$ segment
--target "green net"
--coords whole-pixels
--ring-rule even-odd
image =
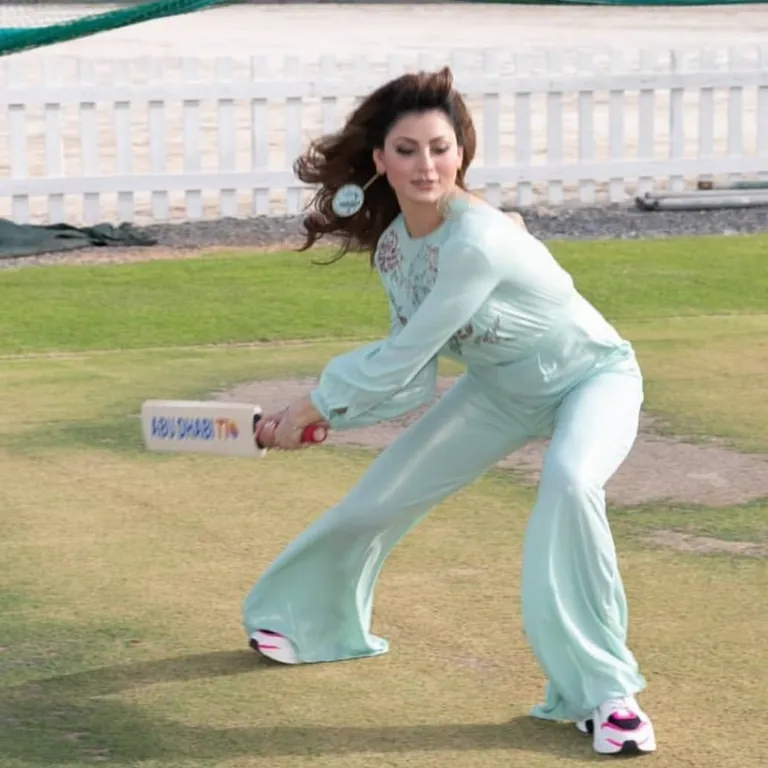
[[[0,56],[58,43],[166,17],[184,14],[215,6],[230,5],[246,2],[248,0],[132,0],[61,0],[54,2],[47,0],[0,0]],[[650,5],[671,6],[758,3],[768,3],[768,0],[454,0],[458,2],[491,2],[503,4],[561,5],[575,4],[584,5],[622,5],[637,6]],[[339,0],[339,4],[355,4],[358,0]]]
[[[193,12],[209,7],[233,4],[233,0],[144,0],[133,2],[107,3],[96,0],[63,1],[52,3],[45,0],[16,0],[0,3],[0,56],[58,43],[161,18]]]

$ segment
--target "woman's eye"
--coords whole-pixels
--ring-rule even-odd
[[[400,155],[405,156],[409,156],[413,154],[414,150],[409,148],[405,148],[397,147],[396,152]],[[435,147],[431,148],[431,153],[440,155],[446,153],[449,148],[445,146]]]

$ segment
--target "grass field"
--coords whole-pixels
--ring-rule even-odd
[[[251,380],[315,374],[330,355],[385,332],[384,296],[363,260],[350,257],[332,267],[311,267],[307,255],[271,254],[94,267],[48,267],[0,271],[0,768],[44,766],[285,767],[442,766],[546,768],[596,763],[589,742],[570,726],[535,722],[525,715],[542,694],[543,680],[521,632],[518,593],[521,538],[534,490],[495,470],[435,510],[392,554],[378,587],[374,630],[392,642],[390,655],[354,663],[292,668],[267,666],[245,648],[239,621],[240,601],[262,569],[309,521],[342,496],[371,460],[365,451],[329,448],[271,457],[257,466],[233,460],[152,456],[142,452],[136,414],[145,397],[191,397]],[[653,716],[661,748],[646,762],[666,768],[751,768],[767,764],[766,557],[684,553],[648,543],[648,534],[663,529],[768,547],[768,500],[736,507],[695,509],[683,504],[610,510],[631,608],[630,642],[650,683],[641,700]],[[582,289],[635,344],[647,378],[647,408],[662,417],[665,431],[699,441],[721,436],[735,449],[768,453],[768,309],[768,236],[630,243],[553,243],[552,248]]]

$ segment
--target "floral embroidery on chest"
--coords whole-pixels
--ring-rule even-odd
[[[407,318],[416,312],[433,288],[438,272],[439,246],[430,244],[423,246],[414,258],[405,259],[398,235],[395,230],[390,230],[383,235],[376,249],[375,260],[380,273],[385,276],[390,285],[390,300],[396,309],[400,321],[403,326],[407,323]],[[393,293],[392,288],[398,289]]]
[[[393,230],[388,230],[382,237],[378,243],[375,257],[377,266],[382,274],[387,274],[393,271],[399,267],[402,261],[402,254],[400,248],[398,234]]]
[[[434,286],[438,272],[439,247],[435,245],[427,245],[422,248],[417,257],[410,263],[403,287],[410,295],[412,310],[416,311],[427,297]]]
[[[410,319],[433,289],[439,271],[440,247],[434,244],[425,244],[413,259],[406,259],[403,254],[397,232],[391,230],[382,236],[377,247],[375,257],[376,263],[382,275],[387,275],[389,301],[401,326],[405,327]],[[495,315],[489,327],[479,329],[471,320],[455,332],[447,343],[447,348],[457,356],[463,356],[465,344],[483,345],[500,343],[500,317]]]
[[[501,325],[501,319],[499,315],[494,315],[490,325],[484,330],[476,329],[471,321],[457,331],[451,338],[448,343],[448,348],[457,356],[463,356],[464,352],[464,343],[471,341],[475,346],[486,345],[496,345],[501,343],[501,337],[500,333]]]
[[[433,282],[435,277],[437,276],[439,255],[439,247],[435,245],[429,245],[426,249],[425,254],[427,270],[432,276]]]

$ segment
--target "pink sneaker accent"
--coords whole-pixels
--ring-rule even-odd
[[[250,647],[265,657],[278,663],[285,664],[298,664],[299,662],[293,643],[289,639],[278,633],[269,630],[259,629],[252,634],[249,640]]]
[[[642,710],[634,699],[630,697],[625,699],[615,699],[607,701],[595,710],[592,718],[577,723],[577,728],[583,733],[591,733],[593,737],[593,749],[600,754],[631,754],[653,752],[656,748],[655,733],[650,719]],[[600,724],[599,728],[593,727],[596,723]]]

